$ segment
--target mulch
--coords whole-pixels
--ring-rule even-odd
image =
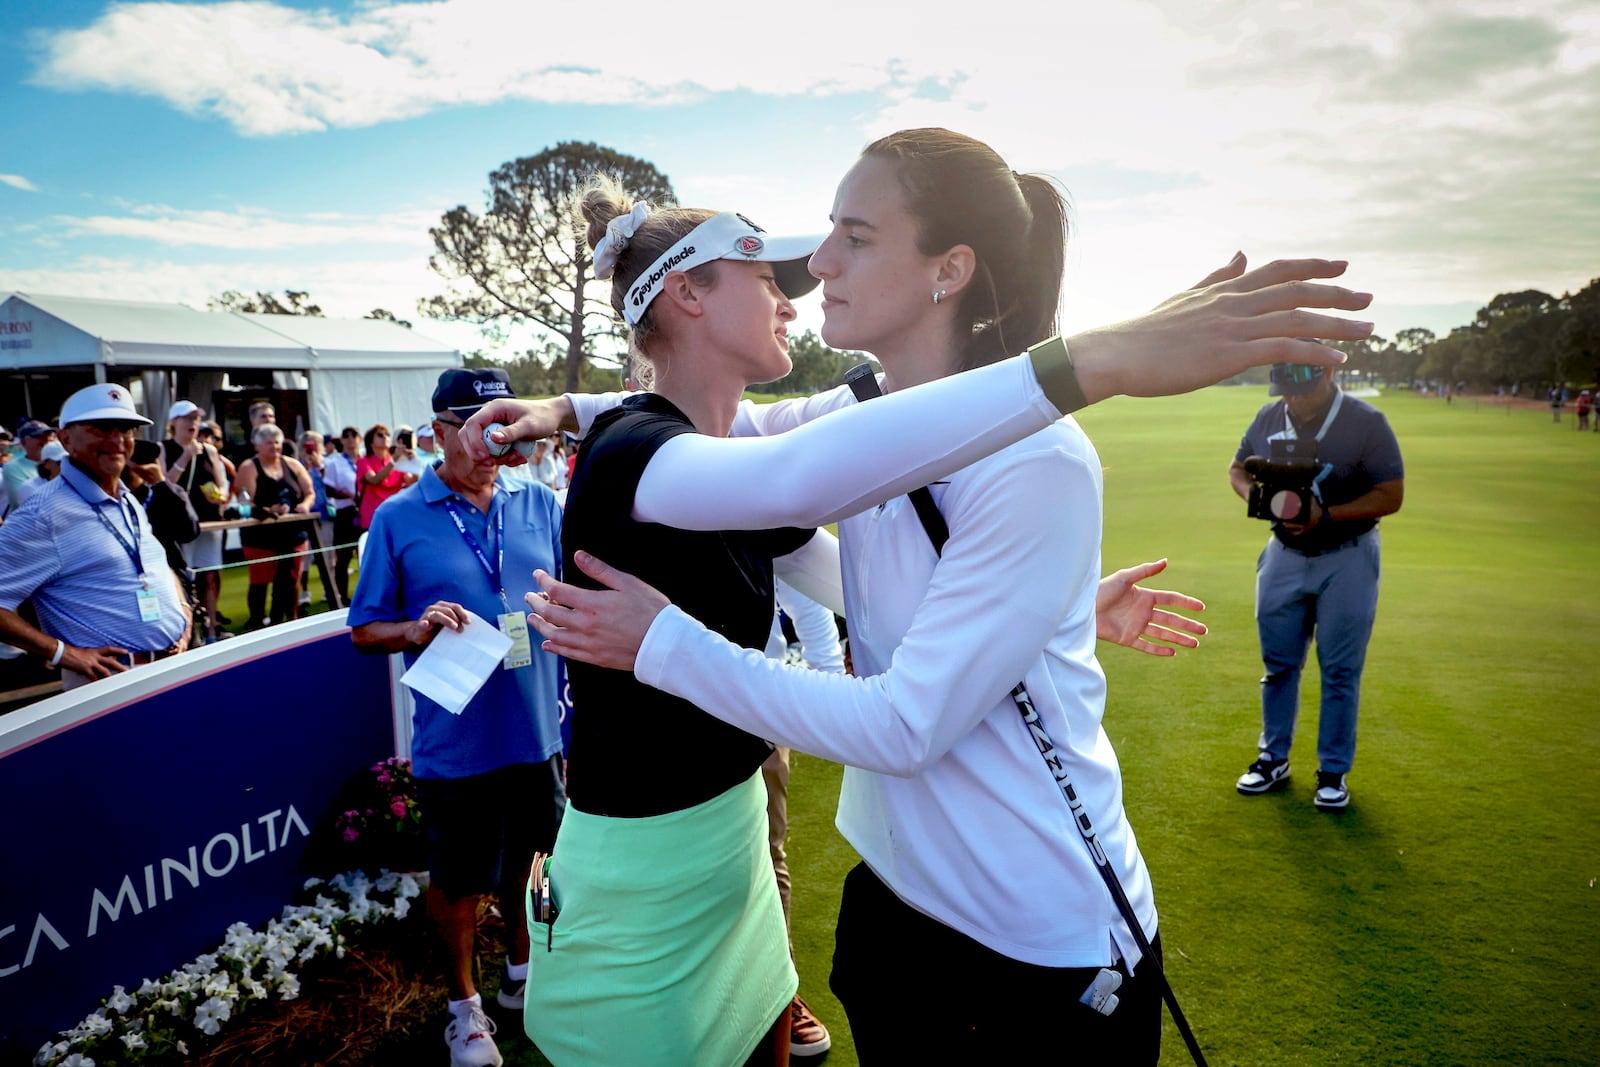
[[[259,1067],[263,1064],[336,1065],[340,1067],[448,1062],[443,1036],[447,1015],[444,957],[425,907],[418,906],[404,919],[363,931],[342,960],[329,957],[317,961],[301,973],[301,993],[298,999],[257,1006],[224,1027],[215,1044],[190,1062],[205,1067]],[[480,915],[477,955],[485,1001],[492,1006],[503,954],[503,924],[497,911],[485,905]],[[499,1041],[504,1052],[513,1043],[529,1044],[520,1034],[520,1020],[500,1019]]]

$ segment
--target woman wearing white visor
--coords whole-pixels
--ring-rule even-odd
[[[1149,984],[1128,979],[1123,1006],[1108,1017],[1076,1002],[1100,967],[1136,970],[1139,952],[1097,876],[1063,799],[1007,693],[1024,678],[1147,933],[1155,938],[1155,908],[1148,875],[1122,810],[1120,772],[1101,726],[1105,682],[1094,656],[1099,540],[1099,461],[1071,420],[1051,424],[932,488],[950,537],[941,558],[908,500],[869,510],[887,488],[861,469],[893,454],[915,464],[922,483],[938,483],[948,469],[914,453],[931,426],[949,460],[970,454],[962,421],[998,376],[1021,371],[1057,384],[1062,343],[1047,341],[1060,291],[1065,223],[1060,197],[1044,178],[1015,175],[989,147],[946,131],[905,131],[870,146],[839,188],[831,233],[810,264],[824,284],[825,341],[879,355],[891,395],[860,407],[844,391],[741,411],[735,430],[778,436],[721,442],[684,434],[661,446],[635,489],[631,517],[687,529],[754,528],[844,520],[844,589],[858,678],[814,675],[764,663],[692,610],[666,609],[648,587],[585,562],[624,593],[593,593],[598,581],[570,567],[535,621],[555,651],[621,669],[744,730],[849,764],[838,825],[866,861],[845,885],[833,979],[865,1061],[893,1062],[912,1032],[935,1054],[995,1063],[1030,1038],[1043,1050],[1104,1051],[1112,1062],[1154,1063],[1159,1041],[1159,1002]],[[1342,274],[1343,263],[1310,260],[1274,264],[1246,275],[1242,257],[1143,318],[1069,339],[1082,393],[1061,409],[1117,393],[1181,393],[1283,353],[1328,365],[1339,356],[1293,336],[1364,337],[1371,325],[1308,313],[1302,307],[1364,308],[1370,296],[1309,281]],[[677,602],[709,576],[676,573],[655,525],[621,551],[630,570]],[[591,404],[582,398],[485,410],[485,420],[523,419],[507,436],[530,439]],[[1032,1029],[1017,1005],[1041,999],[1059,1006],[1046,1025]],[[1033,344],[1032,363],[999,358]],[[1020,408],[1028,390],[1013,380],[1009,399]],[[604,713],[578,698],[577,719]]]
[[[900,440],[845,477],[826,479],[808,463],[804,440],[751,439],[723,448],[744,388],[788,373],[786,327],[796,314],[789,300],[817,286],[805,265],[821,237],[773,237],[737,214],[635,206],[609,181],[598,180],[581,201],[599,277],[613,277],[613,305],[631,327],[633,348],[649,364],[655,391],[630,398],[589,426],[564,513],[563,556],[568,574],[577,550],[619,561],[664,589],[690,614],[739,647],[762,649],[772,622],[774,558],[795,586],[838,600],[838,542],[814,529],[830,510],[842,514],[889,499],[1054,422],[1070,401],[1040,387],[1039,380],[1070,382],[1061,355],[1014,360],[921,403],[884,404],[869,432],[861,418],[845,419],[858,443],[881,432],[885,415]],[[797,985],[767,848],[764,786],[759,771],[771,744],[636,681],[630,673],[574,663],[569,675],[576,712],[569,758],[569,804],[550,864],[553,924],[537,894],[530,904],[533,950],[525,1012],[528,1032],[553,1063],[737,1064],[787,1060],[787,1011]],[[757,508],[735,520],[732,532],[687,530],[685,500],[659,498],[658,487],[701,478],[723,485],[749,471],[786,470],[798,486],[828,481],[804,507],[820,514],[802,528]],[[952,421],[943,414],[959,394],[961,411]]]

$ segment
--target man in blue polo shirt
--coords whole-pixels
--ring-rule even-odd
[[[127,390],[115,384],[97,384],[72,393],[60,411],[60,437],[67,454],[57,477],[33,494],[0,525],[0,638],[61,668],[64,687],[70,689],[182,651],[191,626],[187,601],[141,506],[121,481],[140,427],[152,424],[137,412]],[[40,625],[33,626],[17,612],[21,602],[32,599]]]
[[[1272,368],[1271,395],[1283,397],[1261,408],[1245,435],[1228,472],[1233,490],[1248,501],[1253,481],[1244,464],[1251,457],[1269,457],[1273,440],[1314,441],[1319,469],[1313,488],[1314,499],[1306,523],[1275,522],[1257,568],[1256,617],[1265,672],[1262,681],[1262,725],[1258,758],[1235,783],[1240,794],[1258,795],[1286,787],[1289,776],[1289,755],[1298,711],[1300,678],[1310,641],[1315,633],[1322,685],[1315,808],[1328,812],[1343,810],[1350,800],[1346,777],[1354,758],[1361,675],[1376,613],[1380,567],[1379,518],[1398,511],[1403,501],[1403,465],[1398,443],[1384,416],[1369,404],[1342,393],[1321,368],[1280,363]]]
[[[497,481],[494,458],[475,463],[459,438],[461,423],[492,397],[513,397],[505,371],[490,369],[444,371],[433,395],[434,429],[444,459],[423,472],[419,481],[378,507],[362,553],[359,578],[348,617],[354,643],[362,652],[403,653],[408,666],[445,626],[460,631],[469,612],[512,635],[515,644],[503,663],[457,716],[417,693],[412,756],[430,841],[429,907],[442,932],[450,963],[448,978],[451,1016],[446,1035],[455,1067],[502,1063],[472,973],[478,897],[496,892],[511,941],[497,999],[501,1006],[521,1013],[529,947],[522,900],[534,852],[552,850],[562,796],[556,659],[530,642],[523,597],[536,589],[531,573],[537,568],[553,573],[560,563],[561,512],[554,494],[540,484]]]

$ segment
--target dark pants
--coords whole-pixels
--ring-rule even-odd
[[[511,764],[480,775],[450,779],[417,779],[419,799],[430,848],[429,868],[432,882],[453,902],[469,895],[486,895],[497,892],[503,897],[502,910],[509,923],[522,914],[522,898],[535,851],[551,852],[565,801],[559,756],[542,762]]]
[[[861,1064],[936,1063],[1016,1063],[1155,1064],[1159,1061],[1162,1003],[1154,969],[1146,963],[1133,978],[1118,964],[1125,979],[1116,994],[1121,1002],[1111,1015],[1103,1015],[1078,1002],[1101,968],[1049,968],[1013,960],[911,908],[886,887],[865,864],[857,864],[844,881],[830,986],[845,1009]],[[1069,909],[1074,903],[1063,897],[1058,906]]]
[[[334,511],[334,543],[339,546],[334,552],[334,579],[342,604],[349,605],[349,568],[355,552],[354,544],[358,539],[361,531],[358,525],[359,506],[351,506]]]

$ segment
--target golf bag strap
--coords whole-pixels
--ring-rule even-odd
[[[911,491],[908,495],[937,555],[942,556],[942,549],[949,537],[948,527],[931,496],[929,489],[925,486]],[[881,390],[870,364],[860,364],[849,371],[845,379],[858,403],[881,396]]]

